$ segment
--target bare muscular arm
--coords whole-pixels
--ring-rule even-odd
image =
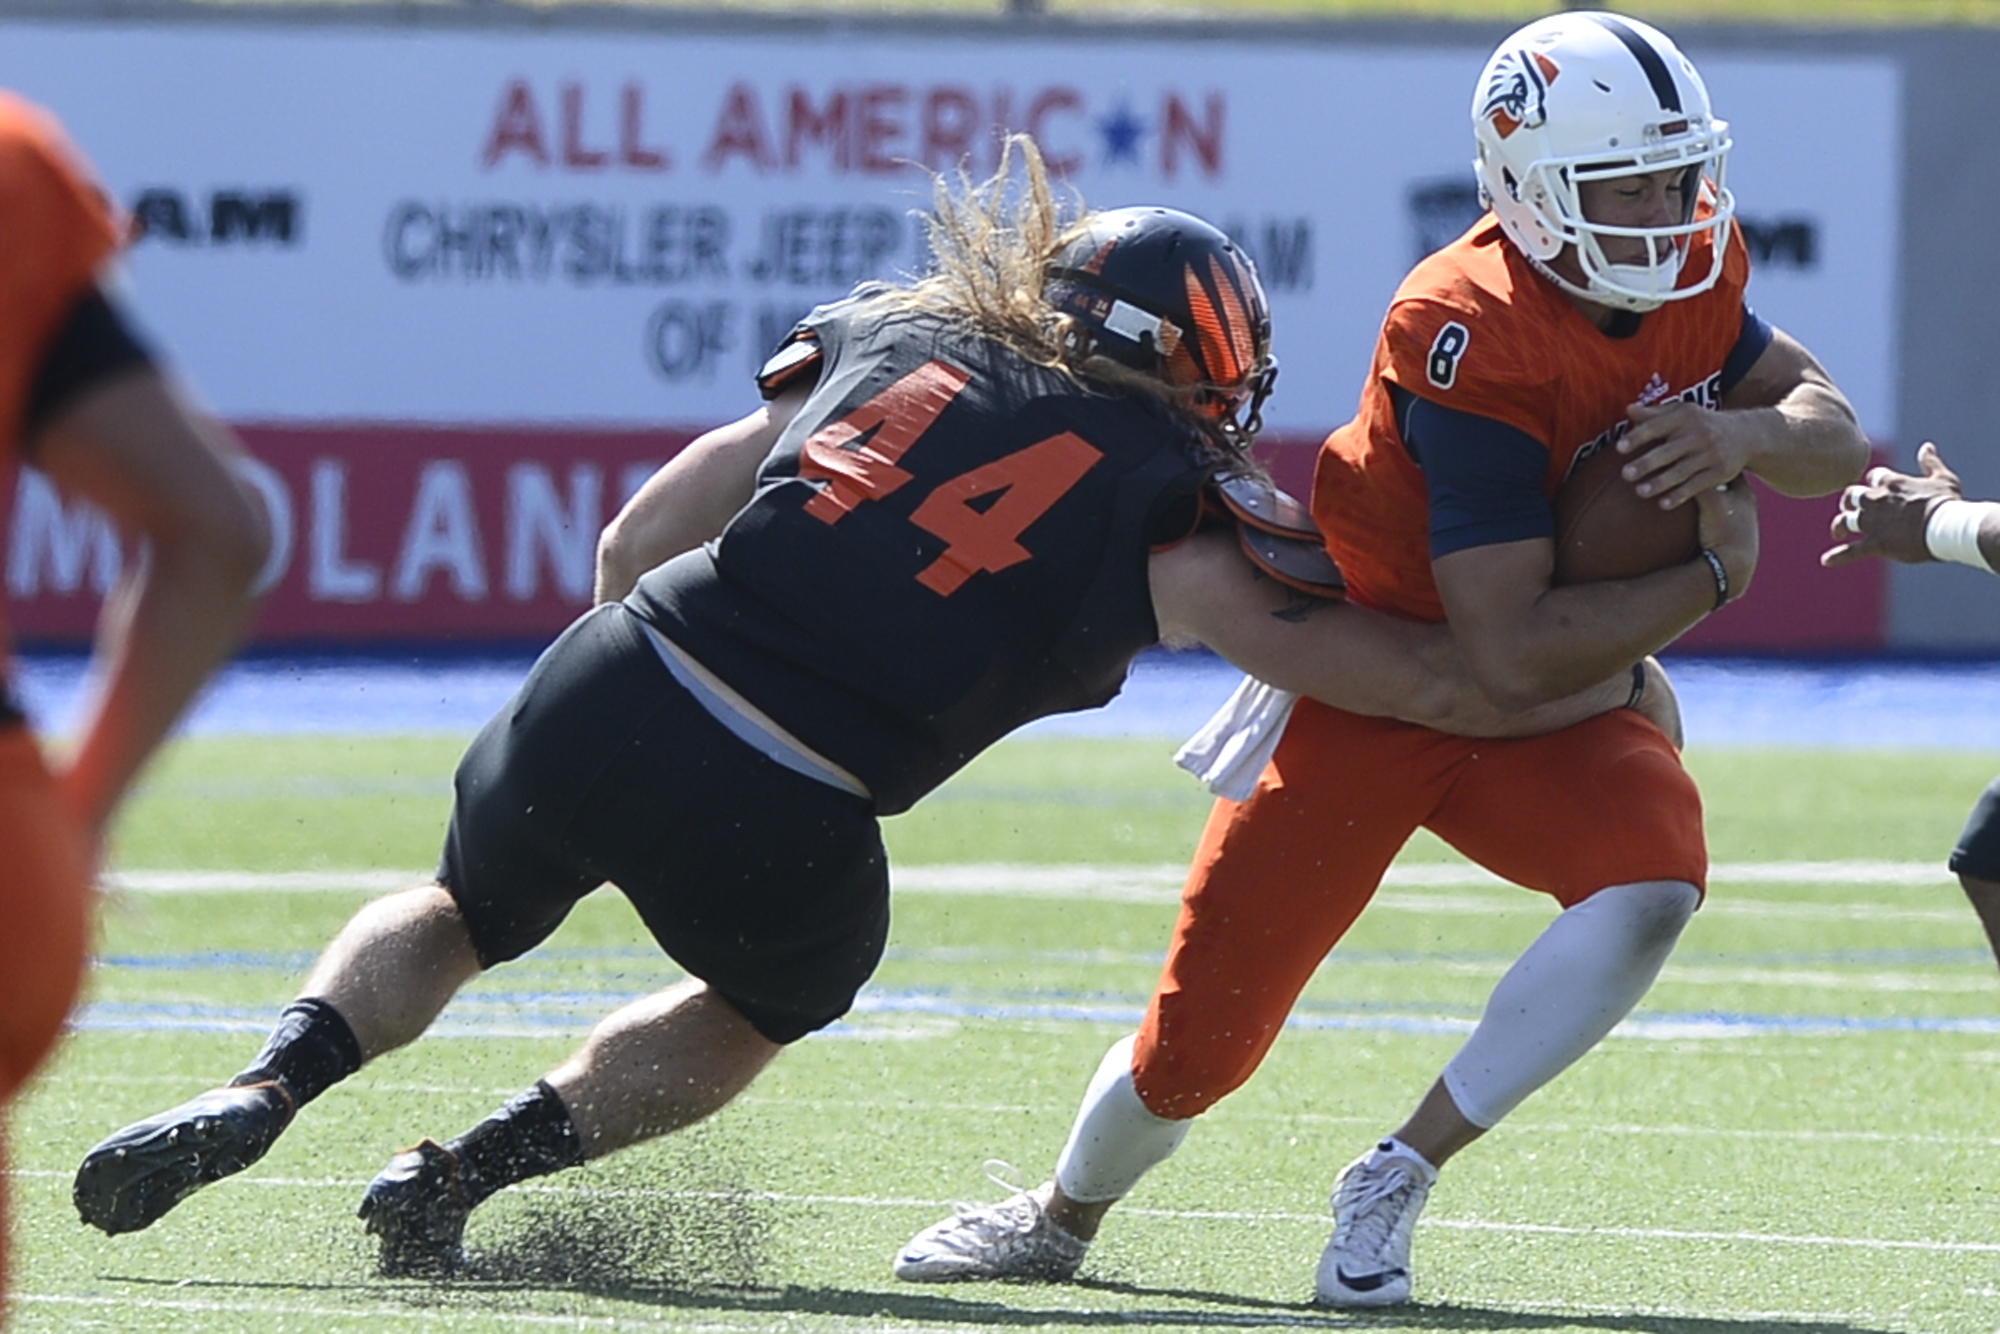
[[[1505,710],[1529,709],[1587,688],[1668,644],[1715,609],[1717,585],[1706,559],[1697,559],[1634,579],[1551,587],[1554,543],[1544,538],[1470,548],[1437,558],[1433,565],[1441,600],[1471,673],[1487,696]],[[1745,483],[1709,489],[1695,499],[1701,510],[1701,542],[1723,561],[1731,598],[1742,594],[1755,570],[1759,548],[1754,495]]]
[[[1741,381],[1730,389],[1717,411],[1681,402],[1628,410],[1633,426],[1617,445],[1632,460],[1622,471],[1643,496],[1656,496],[1665,507],[1675,507],[1748,471],[1784,495],[1807,497],[1828,494],[1855,481],[1867,465],[1871,448],[1848,401],[1807,348],[1778,330],[1772,341]]]
[[[61,780],[81,816],[99,836],[136,776],[206,680],[246,633],[254,608],[251,585],[268,551],[269,533],[261,505],[230,468],[242,448],[228,429],[198,410],[158,370],[139,366],[86,389],[31,441],[34,460],[61,488],[96,503],[141,554],[128,562],[101,612],[93,653],[102,672],[73,753],[60,769]]]
[[[607,525],[597,544],[595,600],[599,604],[624,598],[647,570],[720,534],[729,521],[752,497],[757,470],[805,399],[807,390],[803,387],[764,404],[743,418],[699,436],[649,478]]]
[[[1209,532],[1151,557],[1153,599],[1163,638],[1199,641],[1266,682],[1358,714],[1395,718],[1466,736],[1528,735],[1553,731],[1626,704],[1631,694],[1631,673],[1622,669],[1565,697],[1518,713],[1495,708],[1475,682],[1447,626],[1396,619],[1359,606],[1301,595],[1254,570],[1228,535]],[[1678,714],[1666,676],[1653,665],[1642,710],[1678,740]]]

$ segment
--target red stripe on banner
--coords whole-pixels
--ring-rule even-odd
[[[384,426],[310,427],[249,425],[237,428],[254,457],[275,522],[274,576],[252,635],[256,645],[539,640],[551,637],[590,604],[597,533],[639,483],[694,436],[688,431],[515,430]],[[82,506],[60,502],[44,480],[27,476],[17,498],[7,556],[11,615],[19,643],[50,646],[87,642],[102,592],[114,578],[120,555],[101,519]]]
[[[371,426],[315,427],[249,425],[237,428],[261,466],[262,486],[278,521],[271,584],[252,636],[258,646],[533,641],[549,639],[590,603],[596,534],[640,482],[693,437],[693,432]],[[1705,653],[1873,651],[1885,643],[1887,574],[1879,561],[1828,571],[1818,566],[1833,502],[1789,500],[1759,486],[1764,550],[1750,595],[1693,629],[1676,647]],[[6,578],[15,639],[31,648],[87,644],[103,591],[114,581],[122,555],[100,515],[58,497],[43,479],[28,473],[18,489],[8,538]],[[1260,441],[1259,451],[1281,488],[1307,498],[1318,437],[1275,437]]]

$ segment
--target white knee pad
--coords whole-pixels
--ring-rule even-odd
[[[1173,1154],[1184,1138],[1192,1121],[1165,1119],[1148,1110],[1137,1093],[1131,1068],[1136,1035],[1122,1039],[1107,1052],[1087,1089],[1068,1140],[1057,1164],[1056,1181],[1066,1197],[1080,1203],[1100,1203],[1121,1199],[1133,1189],[1146,1172]]]
[[[1444,1085],[1466,1119],[1488,1129],[1590,1049],[1622,1020],[1651,986],[1700,900],[1698,890],[1687,882],[1657,881],[1608,887],[1559,915],[1498,983],[1475,1031],[1442,1072]]]

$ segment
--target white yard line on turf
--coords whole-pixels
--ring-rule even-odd
[[[1186,871],[1182,865],[964,863],[896,866],[891,873],[896,892],[1153,902],[1176,900]],[[251,892],[388,891],[428,881],[429,872],[355,869],[275,872],[123,870],[107,873],[105,883],[112,891],[153,894]],[[1952,878],[1941,862],[1845,861],[1720,863],[1711,868],[1710,883],[1718,887],[1770,884],[1928,886],[1950,886]],[[1412,891],[1497,886],[1505,883],[1482,868],[1460,863],[1395,865],[1384,880],[1386,889]],[[1379,902],[1446,912],[1469,901],[1432,895],[1388,893]],[[1768,904],[1755,907],[1808,910],[1816,914],[1878,915],[1886,908],[1872,904]],[[1710,906],[1725,909],[1730,900],[1718,897]],[[1493,902],[1480,898],[1480,911],[1491,911]]]
[[[667,1329],[695,1334],[734,1334],[769,1318],[769,1312],[747,1312],[745,1321],[690,1323],[682,1316],[654,1317],[624,1312],[601,1316],[552,1313],[542,1314],[495,1307],[488,1309],[458,1303],[446,1309],[376,1305],[349,1307],[321,1304],[83,1295],[15,1292],[8,1300],[26,1306],[112,1310],[123,1309],[203,1315],[283,1316],[348,1322],[379,1321],[454,1328],[476,1322],[490,1327],[511,1326],[551,1327],[572,1330],[604,1329],[608,1330]]]
[[[672,1330],[680,1334],[738,1334],[743,1330],[768,1330],[774,1318],[791,1326],[805,1318],[779,1304],[742,1312],[740,1321],[689,1322],[684,1311],[665,1316],[621,1312],[602,1316],[529,1312],[459,1303],[445,1309],[334,1306],[319,1304],[18,1293],[11,1300],[43,1307],[337,1319],[344,1324],[367,1320],[453,1327],[476,1321],[497,1326],[551,1326],[569,1329]],[[1323,1311],[1301,1304],[1253,1311],[1190,1310],[1180,1303],[1166,1309],[1122,1308],[1116,1313],[1116,1327],[1240,1328],[1309,1328],[1350,1331],[1357,1327],[1351,1313]],[[1530,1315],[1620,1315],[1737,1325],[1752,1322],[1813,1326],[1852,1325],[1882,1318],[1871,1313],[1784,1310],[1724,1311],[1703,1308],[1580,1304],[1537,1304],[1517,1308]],[[824,1328],[862,1327],[874,1334],[949,1334],[964,1327],[964,1320],[918,1324],[886,1322],[880,1316],[816,1311]],[[1028,1311],[1035,1324],[1086,1328],[1103,1324],[1102,1314],[1084,1306],[1067,1319]]]
[[[1417,1224],[1420,1228],[1527,1235],[1651,1240],[1696,1243],[1718,1242],[1891,1251],[1909,1250],[1966,1254],[2000,1254],[2000,1242],[1911,1239],[1907,1240],[1735,1230],[1562,1225],[1424,1216]],[[746,1191],[667,1190],[593,1185],[525,1184],[514,1188],[524,1194],[559,1196],[588,1194],[591,1199],[652,1198],[667,1200],[738,1201],[794,1206],[882,1209],[951,1209],[953,1202],[932,1198]],[[1162,1209],[1127,1205],[1120,1209],[1121,1216],[1141,1216],[1181,1222],[1298,1223],[1318,1225],[1325,1221],[1324,1213],[1277,1210]],[[364,1183],[357,1178],[298,1178],[243,1175],[233,1184],[288,1189],[359,1189]],[[47,1170],[9,1173],[24,1178],[69,1176]]]

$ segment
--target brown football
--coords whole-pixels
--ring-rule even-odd
[[[1699,549],[1698,514],[1694,504],[1684,504],[1671,511],[1662,510],[1653,499],[1640,497],[1619,472],[1627,458],[1608,445],[1577,464],[1559,491],[1555,500],[1556,544],[1553,584],[1559,585],[1632,578],[1695,558]]]

